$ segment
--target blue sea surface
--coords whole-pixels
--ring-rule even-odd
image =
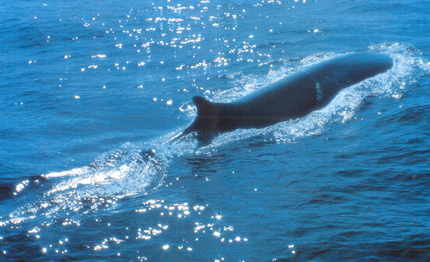
[[[0,261],[375,261],[430,261],[430,2],[420,0],[394,1],[253,0],[223,1],[219,0],[91,1],[0,1]],[[260,129],[238,130],[220,135],[203,147],[191,136],[172,142],[167,141],[188,127],[197,114],[191,97],[198,95],[215,102],[230,102],[311,65],[340,55],[368,51],[388,54],[395,61],[392,69],[341,91],[329,105],[304,117]]]

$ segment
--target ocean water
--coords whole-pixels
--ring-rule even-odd
[[[430,92],[430,2],[416,0],[400,1],[244,0],[234,1],[209,0],[103,1],[1,1],[0,19],[0,261],[430,261]],[[328,106],[305,117],[260,129],[239,130],[219,136],[203,148],[191,136],[173,143],[167,142],[191,123],[197,113],[191,98],[197,94],[219,103],[232,101],[313,64],[343,54],[368,51],[386,53],[394,59],[392,70],[341,91]]]

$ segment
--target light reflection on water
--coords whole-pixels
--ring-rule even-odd
[[[238,213],[223,214],[216,200],[187,196],[195,180],[185,180],[195,174],[170,169],[171,165],[190,156],[215,156],[219,148],[227,147],[233,143],[259,137],[264,141],[279,143],[290,143],[305,137],[321,134],[334,122],[344,122],[354,118],[356,110],[367,95],[391,96],[400,99],[409,80],[411,60],[405,46],[393,44],[371,46],[367,49],[388,53],[394,57],[396,65],[391,72],[343,93],[328,107],[301,120],[284,123],[261,130],[243,130],[221,135],[208,147],[196,148],[196,141],[180,141],[171,147],[162,145],[165,137],[146,143],[129,143],[118,149],[104,154],[95,160],[90,166],[50,173],[33,180],[25,179],[16,185],[14,194],[18,200],[15,209],[0,218],[0,240],[9,243],[0,249],[4,254],[26,252],[16,245],[33,248],[33,254],[41,253],[44,259],[58,259],[117,258],[145,260],[150,256],[176,258],[178,254],[211,253],[207,256],[215,261],[224,261],[223,249],[232,245],[251,245],[258,243],[257,236],[246,235],[250,232],[269,230],[263,225],[248,231],[233,222]],[[305,23],[291,29],[285,29],[285,21],[245,27],[253,14],[265,15],[266,11],[281,4],[289,6],[286,10],[291,11],[307,1],[282,2],[278,1],[260,1],[253,5],[218,4],[214,1],[201,1],[197,3],[183,5],[167,0],[142,5],[124,12],[102,13],[97,10],[91,14],[62,13],[54,17],[38,15],[33,18],[34,22],[51,17],[47,24],[60,28],[59,32],[49,27],[40,34],[36,31],[34,38],[18,42],[41,47],[41,57],[24,56],[26,66],[36,72],[44,63],[53,65],[42,70],[45,74],[53,69],[55,86],[64,89],[72,102],[83,103],[87,98],[85,89],[70,89],[83,84],[89,79],[97,79],[97,88],[116,91],[115,80],[140,91],[151,98],[150,102],[177,108],[190,120],[195,116],[195,107],[190,102],[183,104],[172,93],[184,94],[197,93],[215,101],[228,102],[254,91],[304,67],[338,54],[318,54],[300,59],[298,54],[285,55],[290,61],[279,56],[290,50],[274,35],[291,35],[303,31],[305,35],[300,35],[299,40],[323,36],[325,32]],[[153,95],[147,86],[157,86],[161,83],[182,83],[171,90],[157,89]],[[224,78],[230,85],[219,89],[211,85]],[[288,244],[288,253],[295,254],[298,243]],[[211,178],[200,178],[196,175],[193,179],[201,179],[212,190]],[[255,74],[244,71],[256,68],[263,73]],[[46,50],[54,52],[54,58],[45,56]],[[19,101],[15,106],[25,106],[27,101]],[[234,198],[230,204],[234,206],[241,201]],[[129,79],[120,78],[126,74],[131,75]],[[421,61],[422,65],[429,67],[428,62]],[[25,29],[30,37],[33,30]],[[252,193],[261,193],[255,188]],[[236,254],[235,258],[247,255]],[[154,150],[154,154],[143,154]],[[96,93],[98,98],[105,94]],[[43,7],[55,6],[50,3]],[[53,46],[62,43],[60,48]]]
[[[409,73],[409,66],[405,64],[403,55],[395,55],[396,65],[393,70],[368,82],[361,83],[353,88],[342,93],[327,107],[300,120],[283,123],[260,130],[240,130],[219,136],[209,146],[200,148],[191,140],[178,141],[172,145],[165,144],[175,132],[142,144],[128,144],[100,156],[90,166],[46,174],[32,181],[26,180],[17,185],[14,194],[18,195],[31,184],[37,187],[45,186],[38,200],[26,204],[10,213],[8,219],[2,219],[1,225],[21,228],[24,221],[33,220],[32,226],[28,231],[28,237],[32,236],[40,242],[43,238],[43,232],[59,224],[63,227],[88,227],[86,216],[97,217],[106,212],[118,212],[129,199],[137,196],[150,197],[154,190],[171,187],[180,182],[179,176],[175,180],[163,181],[169,172],[170,163],[176,158],[181,158],[191,155],[209,155],[216,153],[217,149],[234,142],[262,135],[276,142],[289,143],[302,137],[321,133],[331,122],[344,121],[354,116],[355,109],[368,94],[365,92],[387,94],[402,92],[404,85],[402,81]],[[224,224],[223,216],[219,214],[208,214],[209,204],[176,203],[165,199],[145,200],[133,209],[135,219],[154,222],[143,228],[126,229],[127,234],[122,233],[111,237],[105,237],[99,241],[93,241],[84,247],[98,252],[133,241],[149,241],[160,238],[168,231],[172,235],[173,221],[181,221],[189,231],[197,236],[191,240],[184,238],[174,243],[166,242],[159,249],[166,251],[176,249],[183,252],[193,250],[193,244],[208,236],[223,244],[247,243],[250,237],[235,233],[234,226]],[[215,95],[222,100],[227,100],[250,93],[267,82],[258,83],[246,78],[238,81],[255,83],[250,86],[244,85],[242,90],[226,90]],[[61,248],[69,242],[73,242],[73,238],[65,238],[56,244],[50,244],[42,248],[42,253],[67,254],[67,248]],[[305,58],[300,66],[306,66],[324,58]],[[274,82],[284,75],[284,69],[271,73]],[[101,223],[110,228],[111,223],[95,217],[93,223]],[[188,106],[183,110],[191,115],[195,114],[195,108]],[[398,88],[391,83],[401,83]],[[294,250],[294,244],[289,247]],[[369,84],[373,89],[368,89]],[[292,250],[292,255],[297,251]]]

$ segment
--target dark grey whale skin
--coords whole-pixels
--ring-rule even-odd
[[[248,128],[263,128],[284,121],[302,117],[327,105],[336,95],[341,90],[355,84],[391,69],[394,61],[387,54],[367,52],[349,54],[341,56],[318,63],[282,79],[270,85],[230,103],[213,103],[199,96],[192,97],[197,109],[197,116],[194,122],[180,134],[176,138],[195,132],[200,141],[208,142],[219,133]]]

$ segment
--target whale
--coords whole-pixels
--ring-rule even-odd
[[[197,116],[190,126],[174,138],[180,138],[193,132],[200,142],[208,143],[219,134],[233,131],[237,129],[262,128],[284,121],[300,118],[324,107],[343,89],[390,70],[393,65],[393,60],[388,54],[372,52],[364,52],[341,55],[307,67],[276,82],[229,103],[222,103],[212,102],[200,96],[194,96],[192,100],[197,108]]]

